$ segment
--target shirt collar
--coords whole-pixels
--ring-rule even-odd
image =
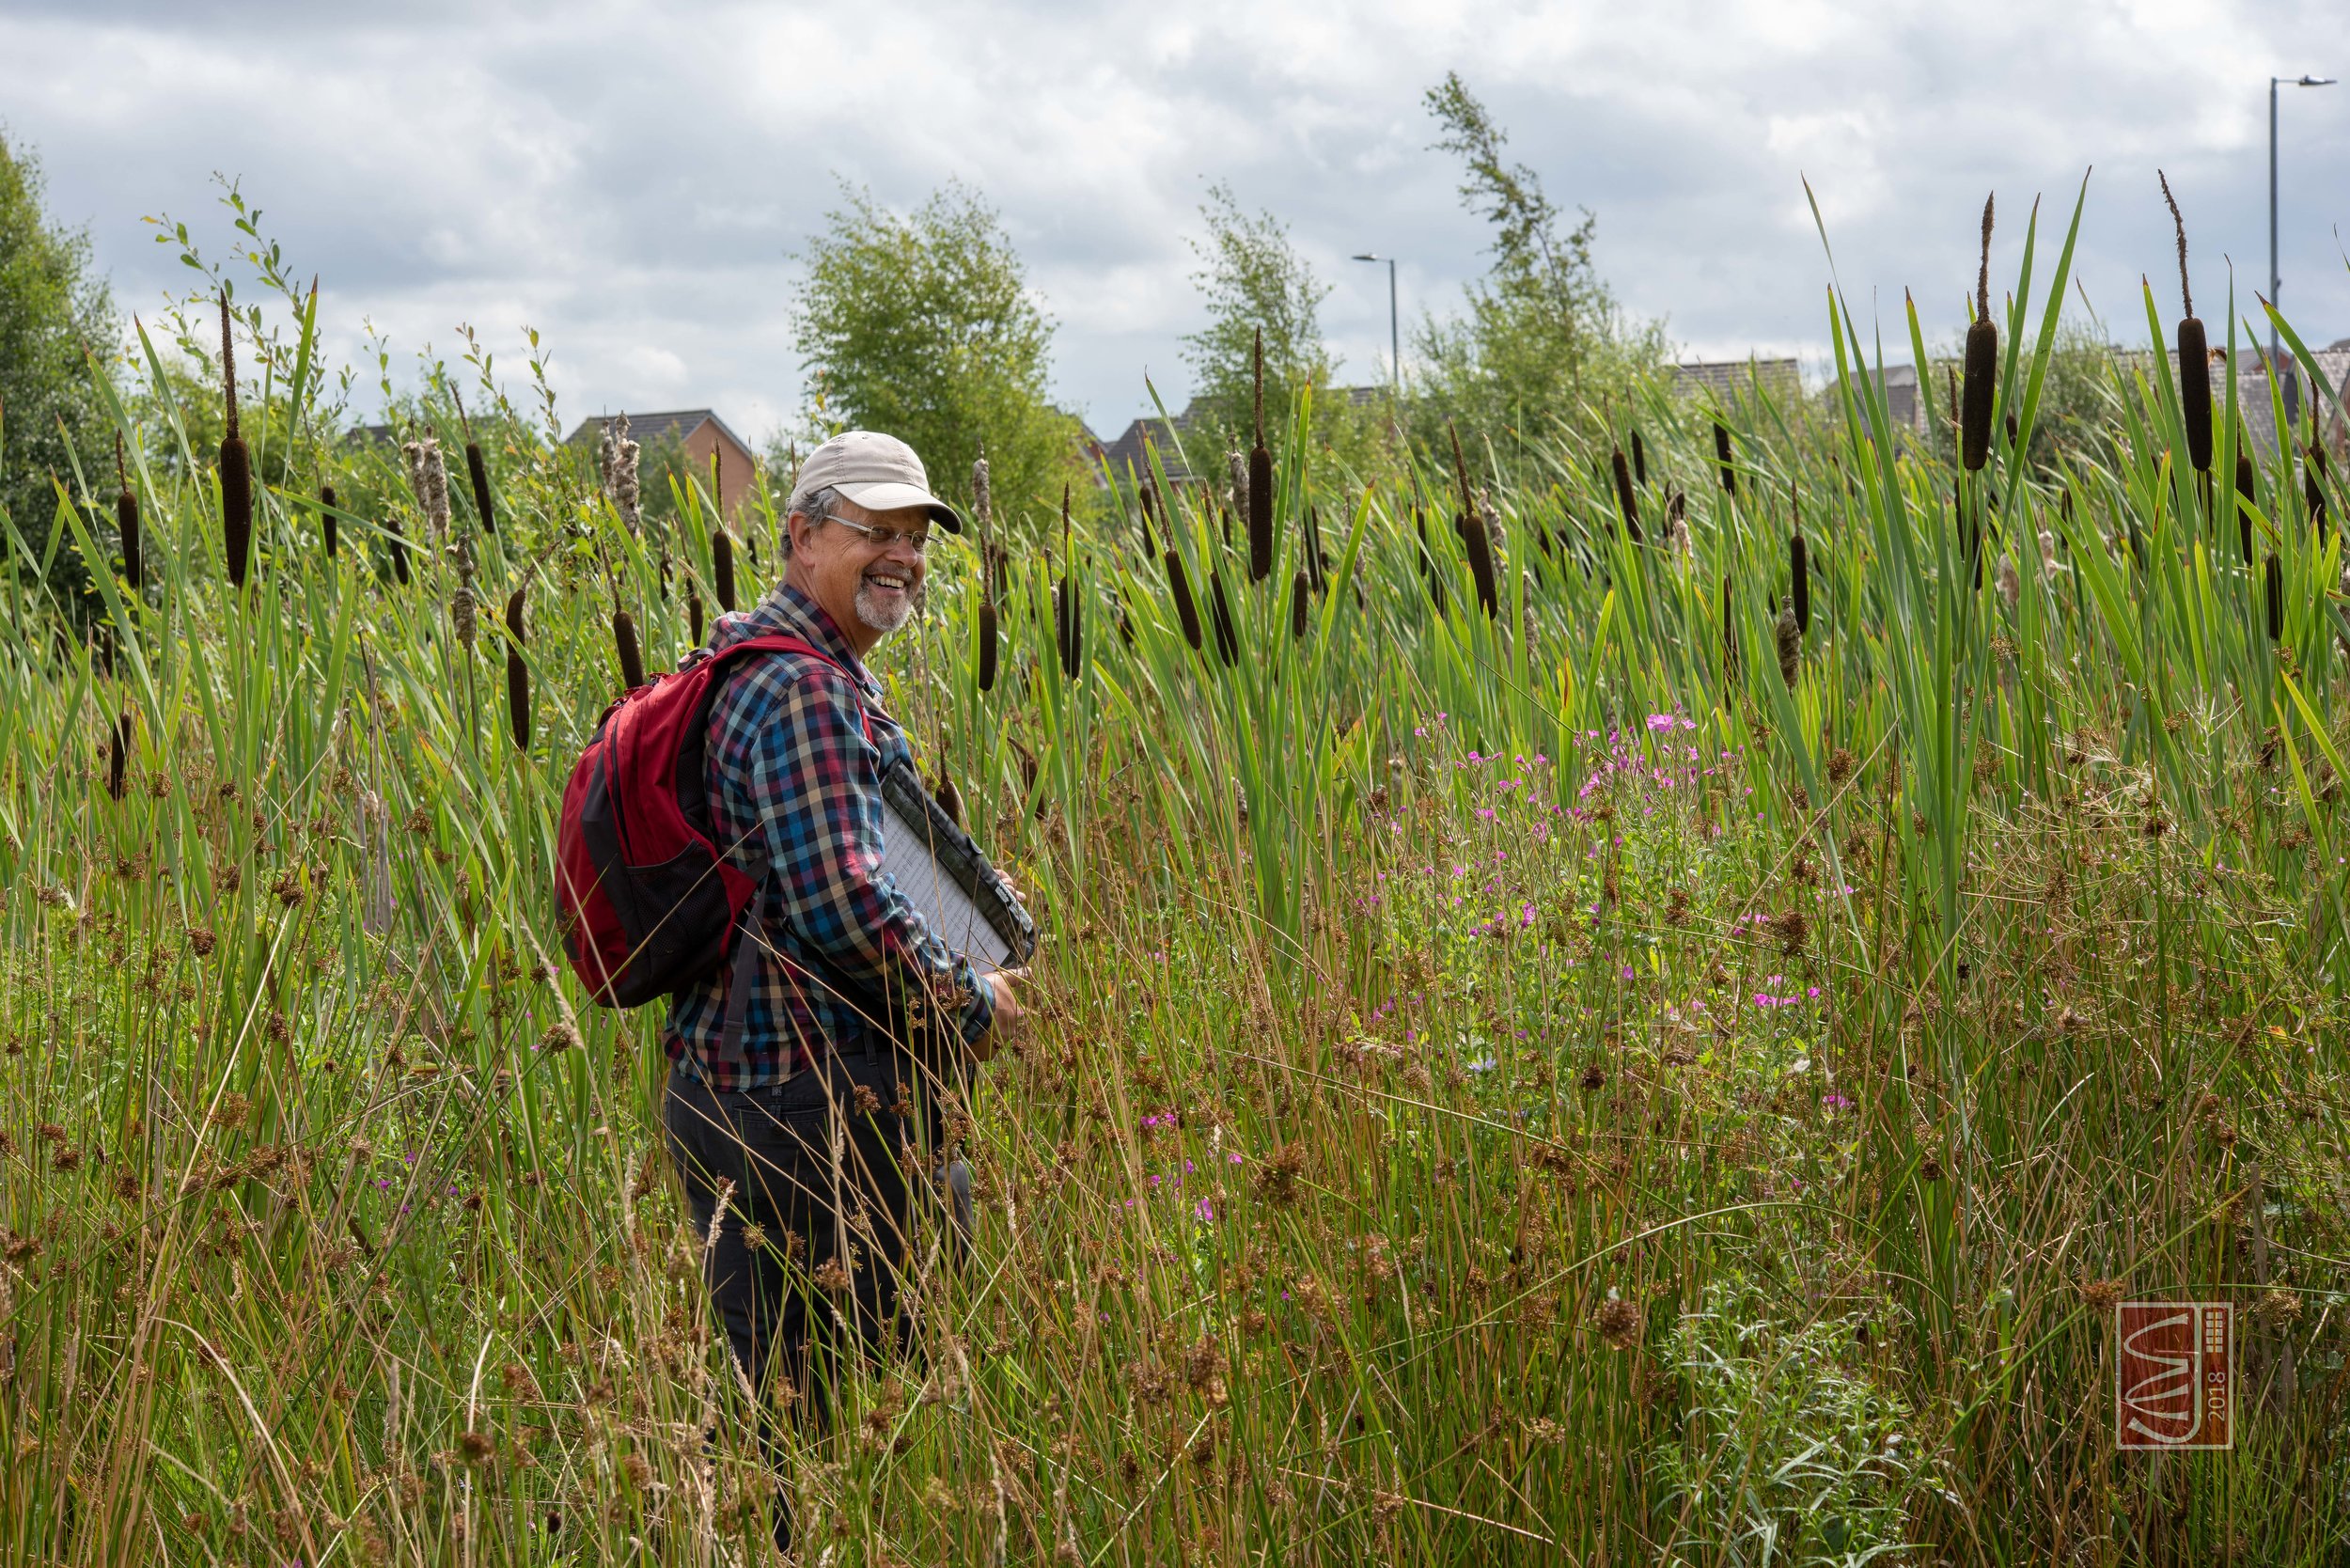
[[[874,681],[827,612],[807,594],[787,582],[779,582],[760,603],[747,611],[722,616],[713,627],[710,645],[713,651],[754,636],[779,634],[798,636],[835,658],[863,688],[876,690]]]

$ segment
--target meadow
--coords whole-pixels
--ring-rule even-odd
[[[1880,329],[1829,296],[1841,381],[1824,403],[1627,395],[1608,450],[1559,441],[1506,482],[1475,442],[1368,476],[1317,469],[1306,394],[1237,506],[1219,452],[1183,453],[1211,483],[1120,475],[1098,524],[998,524],[934,563],[922,619],[877,661],[925,765],[1025,888],[1046,933],[1026,1036],[948,1097],[947,1137],[978,1176],[970,1246],[923,1238],[915,1356],[855,1375],[837,1428],[792,1455],[803,1560],[839,1563],[2327,1563],[2350,1554],[2343,1135],[2350,1108],[2342,454],[2239,450],[2234,377],[2222,377],[2203,466],[2166,299],[2145,299],[2152,352],[2113,371],[2110,463],[2027,462],[2078,212],[2004,290],[1980,468],[1899,438],[1868,365],[1928,360],[1914,316]],[[710,614],[774,580],[779,489],[723,526],[697,484],[656,523],[586,452],[530,438],[478,361],[483,517],[454,400],[434,388],[432,461],[325,430],[313,297],[289,290],[278,328],[239,313],[252,531],[238,561],[236,488],[154,344],[123,445],[64,477],[58,525],[104,573],[79,605],[46,586],[33,519],[12,518],[0,734],[0,1531],[8,1561],[263,1564],[767,1561],[766,1482],[657,1131],[658,1016],[592,1008],[564,964],[550,874],[561,782],[622,680],[616,616],[652,672],[672,666]],[[2169,1294],[2238,1304],[2242,1410],[2227,1451],[2116,1451],[2113,1304]],[[2232,300],[2215,347],[2265,334]]]

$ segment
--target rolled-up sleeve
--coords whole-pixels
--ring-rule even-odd
[[[792,929],[848,978],[885,993],[914,990],[957,1019],[958,1032],[967,1044],[982,1037],[993,1023],[993,992],[970,964],[940,940],[882,867],[884,812],[880,787],[881,753],[867,736],[857,698],[846,676],[822,668],[803,672],[781,692],[776,721],[761,726],[748,756],[745,782],[759,816],[769,865],[781,884]]]

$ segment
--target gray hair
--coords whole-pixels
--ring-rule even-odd
[[[789,561],[792,552],[791,538],[788,524],[789,515],[804,514],[813,522],[829,514],[841,497],[836,487],[825,485],[794,494],[789,501],[786,514],[787,525],[783,531],[782,557]]]

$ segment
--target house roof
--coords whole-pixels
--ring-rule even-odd
[[[2272,402],[2265,354],[2250,359],[2237,382],[2237,410],[2246,438],[2255,450],[2274,454],[2278,447],[2275,406]],[[2350,337],[2311,352],[2318,368],[2332,385],[2338,403],[2332,414],[2323,416],[2327,434],[2339,442],[2350,410]],[[2291,367],[2298,377],[2298,414],[2305,426],[2300,435],[2306,438],[2306,423],[2319,394],[2296,363]]]
[[[636,414],[621,410],[629,424],[628,435],[641,446],[651,446],[672,437],[682,443],[705,422],[711,423],[742,452],[755,455],[756,449],[733,431],[714,411],[706,408]],[[567,446],[600,440],[605,422],[604,416],[588,416],[566,439]]]
[[[1792,400],[1800,397],[1801,387],[1798,361],[1793,357],[1764,359],[1751,356],[1741,360],[1688,362],[1672,366],[1670,384],[1676,392],[1710,391],[1724,399],[1758,385],[1776,396]]]
[[[1130,473],[1138,476],[1148,472],[1146,442],[1157,451],[1160,464],[1169,479],[1185,479],[1195,477],[1185,463],[1176,438],[1191,431],[1200,419],[1195,401],[1169,418],[1135,418],[1120,434],[1102,446],[1102,459],[1113,479],[1122,479]]]

